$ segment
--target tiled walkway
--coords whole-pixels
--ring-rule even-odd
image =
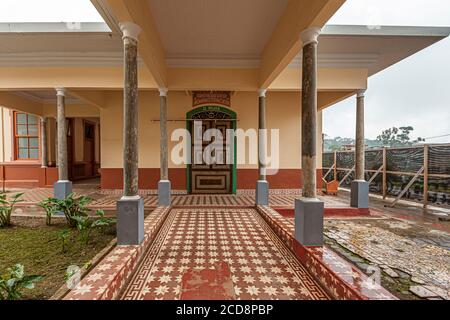
[[[122,295],[122,299],[204,299],[208,298],[229,299],[328,299],[329,297],[298,261],[287,247],[283,244],[257,212],[253,209],[197,209],[173,209],[157,237],[153,242],[127,288]]]
[[[254,192],[250,190],[239,190],[237,195],[191,195],[181,194],[175,191],[172,197],[172,205],[176,207],[187,207],[191,206],[200,207],[253,207],[255,204],[255,199]],[[79,188],[75,185],[74,190],[75,194],[86,195],[94,200],[89,206],[94,209],[115,209],[117,200],[119,200],[122,194],[122,190],[100,190],[96,188]],[[276,207],[294,207],[295,199],[300,197],[301,194],[299,190],[273,190],[270,195],[270,205]],[[53,196],[53,189],[38,189],[32,189],[20,191],[24,193],[22,206],[31,206],[36,204],[45,199]],[[154,190],[141,190],[140,194],[144,199],[145,208],[156,208],[158,200]],[[332,197],[320,197],[325,203],[325,207],[342,207],[347,206],[347,204]],[[11,192],[10,195],[16,194],[18,192]]]

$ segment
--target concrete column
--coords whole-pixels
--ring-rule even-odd
[[[269,205],[269,185],[266,179],[266,164],[267,142],[266,112],[266,94],[267,90],[261,89],[259,92],[259,98],[258,139],[258,166],[259,178],[257,182],[256,191],[256,205]]]
[[[138,55],[137,50],[140,27],[131,22],[124,22],[119,24],[121,30],[123,34],[124,52],[124,104],[123,149],[124,194],[117,204],[117,229],[118,245],[137,245],[143,242],[144,236],[144,205],[143,200],[138,193],[138,85]]]
[[[357,95],[356,118],[355,153],[355,179],[363,181],[365,180],[365,144],[364,121],[364,96],[365,90],[360,90]]]
[[[41,126],[41,158],[42,168],[46,168],[48,165],[48,159],[47,154],[48,150],[47,141],[47,119],[46,117],[42,117],[40,118]]]
[[[295,232],[296,240],[301,244],[305,246],[319,246],[323,245],[323,225],[324,203],[317,199],[317,193],[316,178],[317,172],[316,167],[317,143],[317,53],[318,39],[321,30],[318,28],[310,28],[301,33],[301,41],[303,45],[302,92],[302,167],[303,181],[302,198],[296,200],[295,207]]]
[[[160,180],[158,184],[158,204],[161,206],[169,206],[171,203],[171,184],[169,180],[168,171],[168,146],[167,123],[167,98],[168,90],[164,88],[159,90],[160,94]]]
[[[369,184],[365,180],[365,145],[364,122],[364,106],[365,90],[361,90],[357,92],[356,117],[356,125],[355,148],[355,179],[351,185],[351,207],[368,209],[369,189]]]
[[[67,141],[67,126],[65,112],[65,88],[56,88],[57,96],[57,151],[58,181],[54,185],[54,197],[61,200],[66,198],[72,191],[72,184],[69,180],[68,175],[68,164]]]

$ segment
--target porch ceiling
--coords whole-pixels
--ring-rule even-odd
[[[56,105],[57,99],[55,90],[48,90],[30,91],[27,90],[23,91],[10,91],[10,93],[30,100],[38,103],[45,104],[51,104]],[[75,97],[66,94],[66,104],[83,104],[83,102]]]
[[[204,0],[148,0],[149,6],[152,13],[164,47],[169,66],[174,63],[182,63],[183,58],[187,62],[193,59],[231,59],[250,60],[259,58],[275,27],[287,5],[288,0]]]

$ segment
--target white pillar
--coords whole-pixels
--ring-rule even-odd
[[[303,31],[300,37],[303,45],[302,80],[302,119],[301,123],[302,133],[302,171],[303,181],[302,198],[295,201],[295,236],[297,241],[304,246],[319,246],[323,245],[323,229],[324,203],[317,198],[317,165],[316,163],[317,147],[317,54],[318,40],[321,30],[320,28],[310,28]]]
[[[259,97],[258,130],[258,170],[259,178],[257,182],[256,189],[256,205],[269,205],[269,185],[266,179],[266,170],[267,138],[266,115],[266,97],[267,89],[261,89],[258,91]]]
[[[350,200],[351,207],[363,209],[369,209],[369,183],[365,181],[365,128],[364,110],[365,90],[358,90],[356,98],[356,111],[355,156],[355,179],[351,184],[351,202]]]
[[[168,146],[167,123],[167,97],[168,91],[166,88],[162,88],[159,90],[160,94],[160,180],[158,184],[158,204],[161,206],[169,206],[171,203],[171,184],[169,180],[168,171]]]
[[[41,160],[42,168],[46,168],[48,165],[48,159],[47,154],[48,150],[47,139],[47,117],[42,117],[40,118],[41,126]]]
[[[124,103],[123,152],[124,182],[124,195],[117,203],[117,231],[118,245],[139,245],[144,240],[144,203],[138,192],[138,116],[139,107],[138,102],[138,36],[140,32],[140,27],[132,22],[122,22],[119,25],[123,34],[124,54]]]
[[[68,163],[67,140],[67,126],[65,110],[65,96],[66,92],[63,87],[56,88],[57,102],[57,152],[58,180],[54,185],[54,194],[55,198],[62,200],[72,193],[72,184],[69,180],[68,171]]]

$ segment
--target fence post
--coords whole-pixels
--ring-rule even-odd
[[[424,169],[423,189],[423,205],[424,209],[426,209],[428,205],[428,188],[429,182],[428,184],[429,164],[429,145],[425,145],[424,148],[424,165],[423,163]]]
[[[382,189],[383,199],[386,199],[387,195],[387,150],[385,146],[383,149],[383,165],[382,184]]]
[[[337,172],[337,151],[334,151],[334,180],[337,181],[338,181]]]

